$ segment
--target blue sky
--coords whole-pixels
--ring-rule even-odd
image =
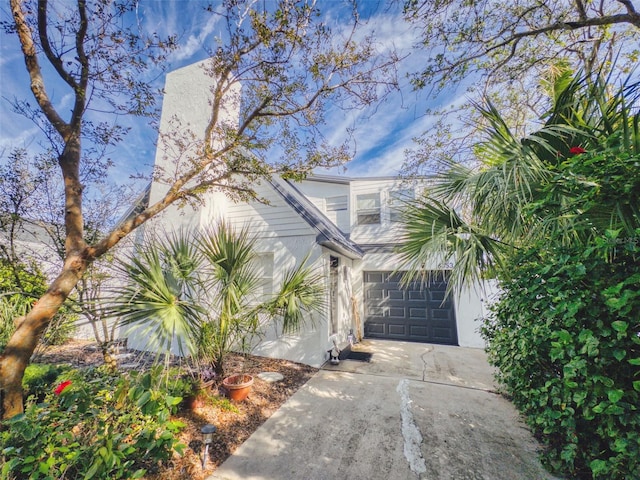
[[[419,68],[421,52],[412,48],[417,38],[402,18],[397,7],[391,11],[385,1],[364,0],[363,15],[366,20],[366,28],[374,30],[382,49],[394,47],[401,55],[408,55],[400,66],[401,92],[392,94],[373,109],[351,112],[335,111],[329,113],[327,135],[337,143],[345,136],[348,128],[356,127],[354,160],[347,166],[346,174],[353,176],[377,176],[398,174],[404,159],[404,151],[412,146],[412,138],[422,133],[433,119],[424,115],[427,105],[425,94],[413,91],[405,74]],[[156,32],[160,35],[175,34],[179,36],[179,48],[169,56],[169,71],[207,58],[206,46],[212,45],[214,36],[220,33],[214,16],[203,14],[202,9],[208,2],[181,0],[140,0],[137,15],[140,28]],[[16,39],[2,32],[0,39],[0,151],[5,153],[12,147],[36,148],[40,132],[30,121],[12,112],[7,100],[15,97],[27,99],[33,103],[22,56]],[[115,172],[117,176],[135,171],[146,173],[150,171],[155,152],[156,132],[144,122],[122,119],[133,128],[123,145],[109,154],[116,160],[126,159],[125,171]],[[339,10],[346,4],[341,0],[320,0],[318,4],[331,23],[339,24]],[[55,85],[48,85],[49,92],[58,108],[64,108],[68,99],[57,94]],[[447,102],[456,102],[461,99],[452,94],[444,97]],[[1,13],[4,20],[8,18],[8,6],[2,6]],[[163,75],[157,78],[158,85],[163,84]]]

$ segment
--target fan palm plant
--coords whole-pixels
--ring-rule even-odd
[[[479,109],[487,122],[486,140],[476,146],[476,167],[453,164],[434,176],[427,195],[406,207],[404,216],[405,230],[400,249],[404,264],[416,276],[427,266],[452,264],[449,291],[491,276],[499,269],[504,270],[505,258],[516,249],[552,238],[567,244],[586,244],[596,235],[602,235],[606,230],[621,229],[632,232],[639,227],[638,194],[631,186],[626,193],[607,191],[607,179],[612,175],[624,176],[625,169],[638,168],[640,149],[638,98],[640,94],[640,83],[628,81],[612,94],[606,81],[570,76],[567,72],[558,78],[553,89],[553,105],[542,128],[523,139],[515,138],[498,112],[490,103]]]
[[[186,230],[167,235],[164,239],[148,240],[138,247],[135,252],[118,262],[118,267],[124,279],[124,285],[114,290],[113,294],[106,299],[108,312],[119,317],[121,324],[126,326],[135,325],[142,337],[147,339],[150,348],[158,352],[170,351],[175,341],[179,353],[185,356],[196,352],[193,340],[200,324],[204,309],[198,300],[200,273],[203,264],[201,256],[190,240],[192,236]]]
[[[283,282],[274,294],[267,298],[260,298],[261,284],[255,247],[256,239],[245,229],[237,230],[223,222],[211,228],[197,233],[182,230],[159,239],[149,239],[139,246],[133,254],[120,263],[127,282],[109,300],[113,314],[118,316],[122,324],[140,329],[152,348],[159,352],[170,353],[172,345],[178,345],[179,354],[190,358],[201,368],[212,368],[219,374],[223,372],[225,355],[232,350],[248,351],[267,322],[282,322],[283,331],[295,331],[312,311],[323,311],[325,291],[322,279],[305,261],[285,274]]]

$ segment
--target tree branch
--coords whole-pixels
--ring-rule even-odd
[[[31,31],[26,21],[23,9],[22,0],[10,0],[11,10],[25,60],[26,67],[31,81],[30,87],[38,104],[47,118],[62,137],[64,138],[68,135],[69,127],[67,124],[59,115],[53,106],[46,91],[42,74],[37,56],[36,47],[33,40]]]

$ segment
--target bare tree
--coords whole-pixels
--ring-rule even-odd
[[[90,264],[110,250],[135,229],[176,202],[190,202],[212,187],[244,197],[255,197],[251,181],[257,177],[279,174],[290,176],[303,175],[316,166],[335,164],[348,158],[347,145],[329,146],[320,134],[324,111],[331,105],[346,108],[358,108],[375,101],[380,94],[395,86],[395,58],[378,56],[373,38],[359,36],[360,24],[355,10],[349,29],[341,32],[331,30],[314,4],[284,0],[278,2],[224,1],[220,7],[210,7],[208,14],[220,16],[227,29],[217,45],[213,45],[209,70],[213,86],[210,120],[205,132],[196,137],[171,139],[172,151],[164,150],[179,167],[172,172],[154,171],[156,181],[167,183],[164,196],[125,220],[92,244],[84,236],[83,186],[79,177],[83,161],[83,139],[98,134],[89,114],[93,108],[128,114],[149,114],[156,94],[141,74],[147,62],[160,61],[173,40],[143,38],[127,20],[135,3],[78,0],[73,10],[66,3],[60,12],[45,0],[33,1],[10,0],[14,30],[21,43],[33,95],[60,149],[58,162],[65,186],[65,262],[48,290],[19,325],[0,360],[4,418],[22,411],[21,378],[42,331],[81,279]],[[73,108],[67,119],[53,104],[48,91],[49,78],[45,73],[63,79],[73,96]],[[224,114],[230,100],[240,109],[238,122],[230,122]],[[279,149],[281,159],[272,159],[267,153]],[[242,85],[242,99],[232,97]],[[116,164],[133,161],[129,158],[118,158]],[[113,135],[105,126],[105,135]]]

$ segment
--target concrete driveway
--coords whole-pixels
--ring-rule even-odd
[[[209,480],[395,480],[430,479],[482,480],[553,479],[542,467],[536,457],[537,444],[510,403],[494,392],[492,373],[483,351],[476,349],[404,342],[365,340],[353,349],[373,353],[370,362],[344,360],[337,366],[327,365],[297,392],[226,461],[220,466]]]

